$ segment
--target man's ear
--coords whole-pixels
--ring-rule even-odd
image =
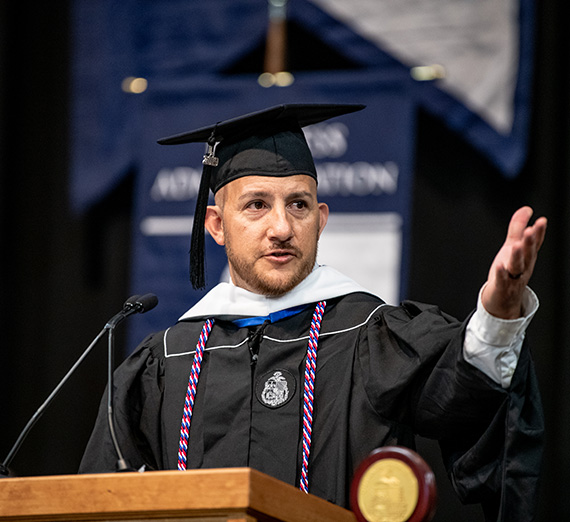
[[[225,240],[223,227],[222,212],[221,208],[217,206],[208,206],[206,211],[205,222],[205,227],[209,233],[218,245],[225,246]]]
[[[327,204],[323,203],[318,203],[319,209],[320,218],[319,229],[319,238],[325,227],[328,220],[329,212],[329,208]]]

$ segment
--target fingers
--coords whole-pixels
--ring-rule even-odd
[[[537,220],[532,226],[527,226],[532,213],[531,207],[524,207],[513,215],[509,229],[509,236],[508,240],[511,244],[511,251],[507,269],[510,278],[515,279],[521,274],[526,273],[530,276],[534,268],[538,253],[541,247],[545,237],[547,222],[546,218],[542,217]]]
[[[525,271],[528,267],[528,261],[531,261],[525,254],[524,244],[522,241],[517,244],[512,246],[510,257],[508,264],[506,267],[507,275],[510,279],[518,279]]]
[[[535,246],[537,251],[540,250],[544,240],[548,223],[546,217],[538,218],[532,228],[533,232],[535,236]]]
[[[535,247],[537,251],[540,249],[545,236],[547,224],[547,219],[544,217],[539,217],[533,225],[529,225],[530,218],[532,217],[533,211],[531,207],[526,206],[517,210],[513,215],[509,224],[507,235],[507,242],[522,240],[526,245]]]
[[[535,258],[542,245],[545,237],[547,222],[546,218],[541,217],[531,226],[526,227],[523,232],[522,239],[522,246],[525,257],[534,256]]]
[[[525,230],[533,213],[532,207],[526,206],[519,209],[515,212],[511,218],[508,229],[507,236],[507,240],[515,240],[522,239]]]

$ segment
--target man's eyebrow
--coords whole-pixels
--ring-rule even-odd
[[[270,194],[268,191],[260,190],[250,190],[252,191],[247,191],[243,193],[238,197],[238,201],[240,201],[253,198],[266,198],[270,196]]]
[[[313,196],[312,192],[308,191],[297,191],[299,192],[294,192],[288,195],[287,199],[308,198],[313,198]]]
[[[253,198],[271,198],[275,195],[271,192],[263,190],[250,190],[252,191],[247,191],[240,195],[238,198],[239,201],[245,200]],[[287,194],[285,199],[290,200],[290,199],[307,198],[312,199],[313,195],[310,191],[296,191],[289,194]]]

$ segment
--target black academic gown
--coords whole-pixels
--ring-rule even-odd
[[[523,348],[511,387],[506,391],[464,360],[462,353],[465,325],[444,314],[436,307],[406,301],[402,306],[388,306],[369,294],[355,293],[328,301],[323,319],[318,347],[312,442],[309,464],[309,492],[345,507],[349,505],[349,489],[355,468],[375,447],[398,444],[414,448],[414,433],[439,440],[448,472],[462,502],[482,502],[489,520],[527,520],[533,514],[542,448],[543,417],[529,350]],[[302,459],[302,422],[304,370],[310,324],[313,304],[297,315],[257,327],[238,327],[228,321],[216,320],[203,359],[189,436],[188,469],[248,466],[298,486]],[[116,371],[114,404],[118,439],[126,460],[136,469],[145,464],[148,469],[176,469],[181,420],[193,353],[204,321],[181,321],[167,331],[149,336]],[[79,472],[113,472],[117,459],[108,433],[106,403],[105,397]],[[267,384],[275,372],[287,381],[287,400],[273,406],[262,397]]]

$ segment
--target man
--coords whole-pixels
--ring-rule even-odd
[[[219,284],[167,331],[149,336],[115,373],[115,411],[118,441],[128,463],[135,468],[174,469],[250,466],[345,507],[352,476],[360,461],[378,446],[397,444],[414,448],[414,434],[437,439],[456,491],[463,501],[481,502],[490,520],[526,520],[532,512],[541,453],[542,415],[530,354],[523,344],[524,332],[537,307],[537,299],[527,286],[547,227],[544,217],[529,226],[532,210],[525,206],[513,215],[505,242],[492,264],[475,313],[463,324],[440,312],[437,307],[411,302],[391,307],[330,267],[316,265],[317,243],[327,221],[329,207],[317,200],[317,175],[300,127],[363,108],[359,106],[317,105],[290,105],[273,108],[160,141],[165,144],[208,141],[208,151],[195,215],[191,256],[191,273],[194,286],[203,286],[203,225],[218,244],[225,246],[232,283]],[[113,471],[117,458],[107,427],[105,400],[81,466],[81,472]],[[208,189],[215,193],[215,204],[207,207]]]

